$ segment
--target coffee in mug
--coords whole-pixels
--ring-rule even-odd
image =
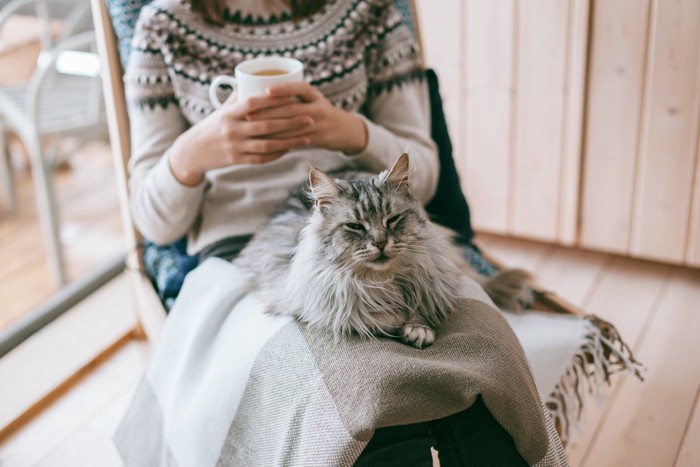
[[[216,109],[220,108],[223,104],[218,95],[219,89],[223,86],[229,86],[236,95],[236,99],[242,101],[255,96],[265,95],[267,88],[274,85],[298,82],[303,82],[303,63],[295,59],[280,57],[260,57],[239,63],[234,70],[234,76],[222,75],[215,77],[209,88],[209,97],[212,104]]]
[[[269,70],[264,70],[257,72],[254,73],[254,75],[259,76],[271,76],[282,75],[288,73],[284,70],[275,69],[271,69]]]

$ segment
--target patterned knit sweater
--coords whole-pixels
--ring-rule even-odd
[[[374,171],[384,170],[404,151],[408,151],[414,168],[410,182],[415,195],[427,202],[435,191],[439,169],[437,153],[430,136],[428,91],[424,80],[416,42],[389,0],[333,0],[310,18],[293,22],[280,0],[230,0],[223,27],[210,24],[191,11],[189,3],[178,0],[157,0],[143,9],[137,25],[125,78],[132,142],[130,193],[134,221],[143,235],[157,243],[169,243],[188,233],[191,254],[222,238],[253,233],[307,176],[309,163],[327,172],[355,164]],[[169,169],[168,150],[179,135],[213,111],[207,92],[211,80],[218,75],[232,75],[237,63],[261,55],[279,55],[297,58],[305,64],[305,79],[320,90],[333,104],[361,117],[367,126],[368,142],[362,153],[351,156],[321,148],[308,148],[292,151],[275,161],[260,165],[237,165],[209,171],[199,185],[191,187],[180,184]]]

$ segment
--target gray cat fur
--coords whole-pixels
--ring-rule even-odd
[[[252,274],[254,286],[272,314],[291,315],[311,326],[327,329],[337,336],[352,334],[398,337],[408,344],[419,348],[430,345],[434,341],[436,328],[455,309],[466,275],[472,276],[500,303],[513,304],[527,273],[512,270],[490,279],[482,278],[467,265],[452,238],[451,232],[432,223],[420,203],[411,195],[408,184],[409,157],[402,153],[392,168],[377,174],[347,170],[334,179],[313,167],[310,172],[309,183],[289,200],[255,236],[234,262]]]

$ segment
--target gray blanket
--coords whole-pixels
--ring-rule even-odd
[[[513,438],[519,452],[530,465],[553,466],[567,464],[562,445],[543,406],[521,346],[505,320],[475,283],[466,278],[461,309],[440,329],[434,345],[422,351],[389,339],[368,340],[356,338],[335,341],[327,333],[314,331],[290,319],[266,315],[256,297],[248,292],[247,279],[234,265],[218,259],[209,259],[188,276],[142,383],[114,439],[127,466],[175,465],[180,466],[311,466],[352,465],[378,428],[420,422],[440,418],[467,409],[480,393],[490,412]]]

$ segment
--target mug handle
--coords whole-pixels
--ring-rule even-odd
[[[209,98],[211,103],[215,109],[220,109],[223,105],[223,103],[219,101],[217,94],[219,87],[223,85],[226,85],[231,87],[234,94],[237,92],[237,84],[235,78],[231,76],[221,75],[214,78],[209,87],[208,94],[209,92]]]

